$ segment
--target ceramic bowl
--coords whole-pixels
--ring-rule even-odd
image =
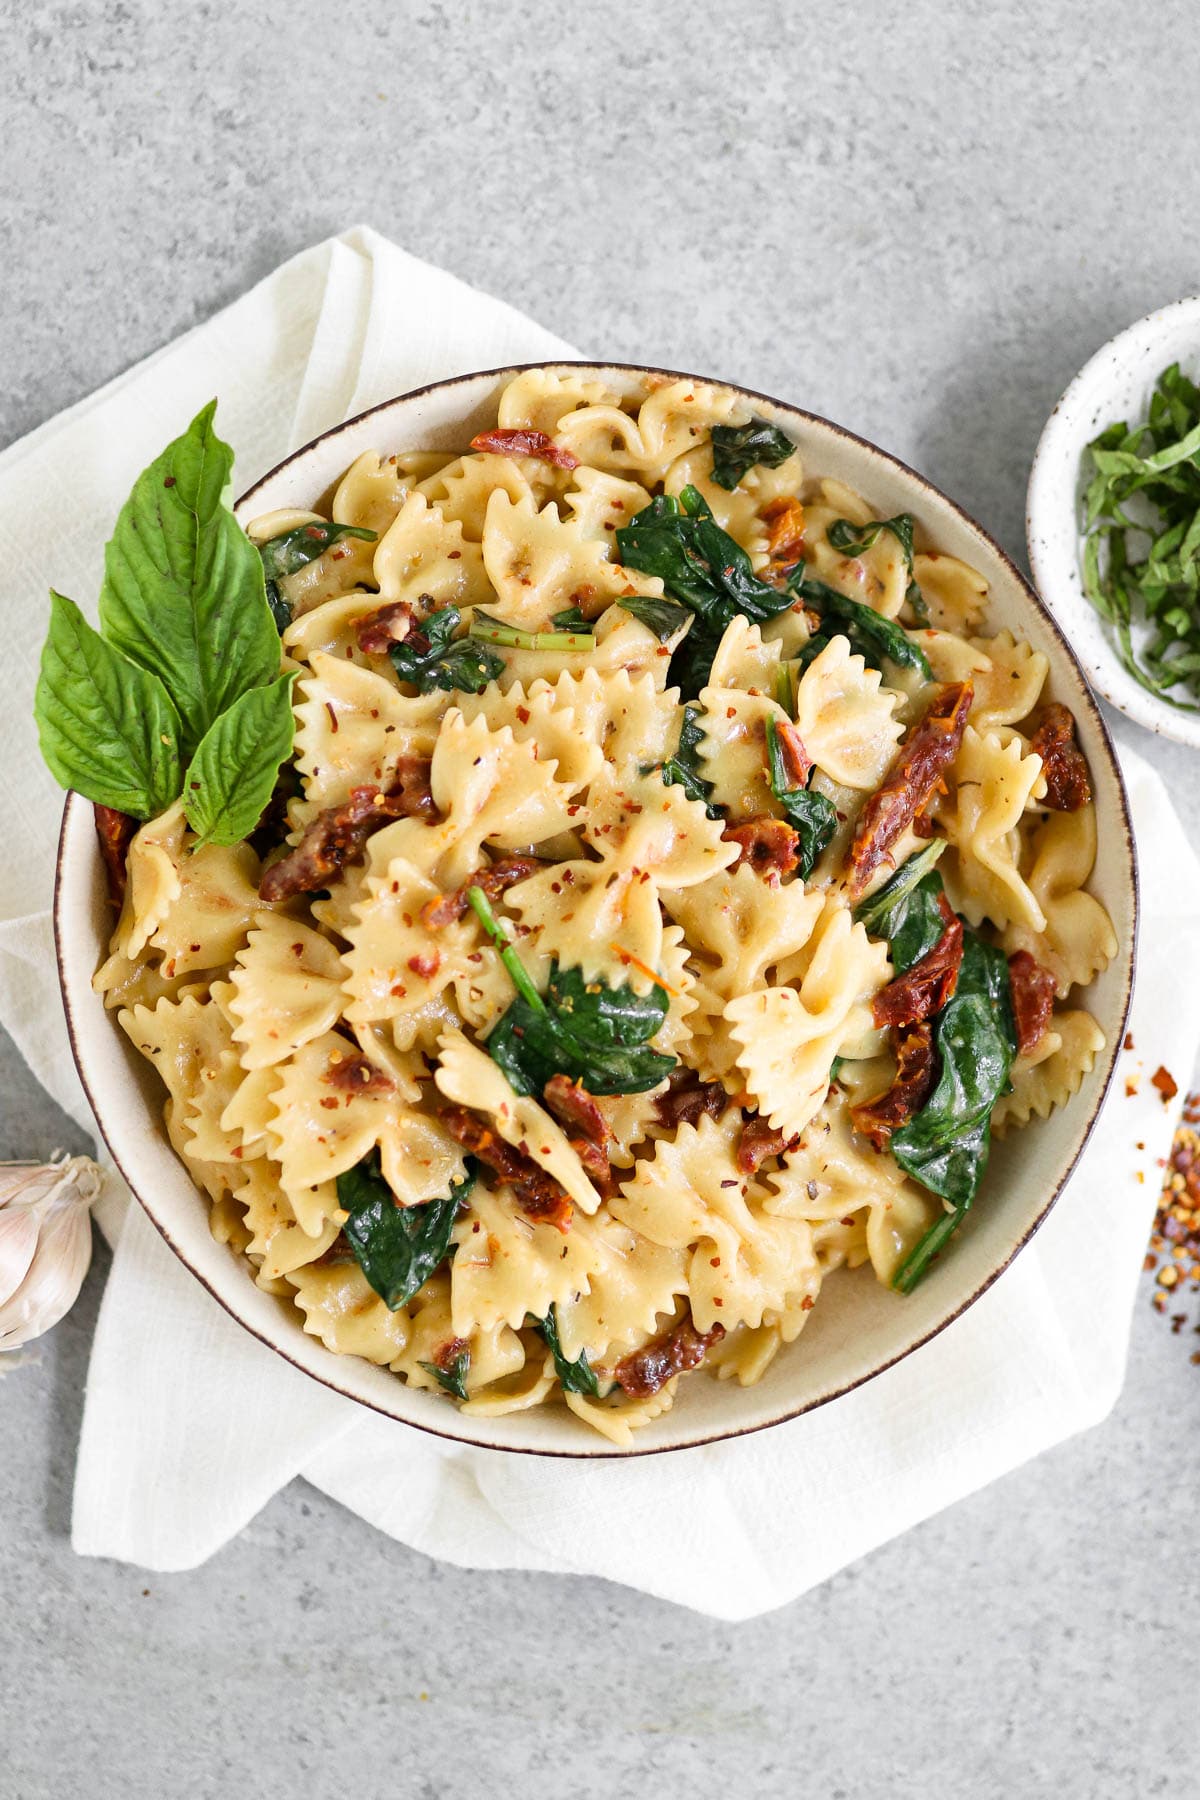
[[[303,1331],[297,1311],[254,1285],[247,1265],[209,1235],[206,1202],[169,1146],[161,1121],[162,1092],[90,985],[112,925],[88,803],[71,796],[64,811],[55,902],[55,926],[63,992],[77,1064],[101,1130],[130,1187],[169,1244],[220,1304],[263,1343],[323,1384],[389,1417],[452,1439],[505,1450],[590,1457],[654,1452],[711,1442],[786,1421],[874,1377],[948,1326],[997,1279],[1042,1222],[1074,1167],[1105,1096],[1124,1029],[1131,984],[1137,908],[1135,863],[1126,800],[1113,749],[1094,699],[1059,627],[998,546],[950,500],[893,457],[823,419],[749,391],[745,401],[787,432],[800,446],[808,468],[847,482],[866,496],[879,517],[909,510],[939,549],[975,564],[991,585],[990,629],[1006,627],[1041,646],[1050,659],[1050,690],[1074,712],[1095,783],[1100,847],[1092,887],[1113,918],[1121,951],[1087,996],[1109,1045],[1069,1107],[996,1145],[984,1192],[954,1244],[915,1293],[904,1299],[881,1286],[868,1269],[835,1275],[800,1340],[777,1359],[759,1385],[747,1388],[697,1375],[682,1383],[674,1409],[637,1436],[635,1452],[619,1452],[563,1409],[540,1408],[491,1420],[465,1415],[439,1396],[409,1388],[385,1369],[331,1352]],[[387,402],[321,437],[257,482],[237,507],[242,522],[277,508],[316,507],[343,471],[365,450],[458,449],[494,419],[497,394],[517,371],[509,368],[443,382]],[[588,374],[629,392],[648,371],[620,366],[588,366]]]
[[[1088,478],[1084,468],[1085,447],[1107,426],[1120,419],[1132,425],[1145,419],[1156,380],[1163,369],[1176,361],[1193,380],[1200,374],[1200,295],[1181,299],[1138,320],[1098,350],[1066,389],[1044,428],[1033,460],[1027,493],[1027,545],[1035,584],[1056,618],[1096,691],[1135,721],[1160,735],[1200,748],[1200,714],[1182,710],[1143,688],[1121,663],[1112,630],[1095,611],[1084,590],[1081,573],[1081,505]],[[1149,635],[1149,627],[1133,625],[1134,645],[1140,647]]]

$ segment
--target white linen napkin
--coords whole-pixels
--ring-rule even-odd
[[[243,1332],[178,1263],[114,1175],[100,1221],[117,1248],[93,1347],[76,1483],[74,1547],[164,1571],[193,1567],[212,1554],[297,1474],[412,1547],[466,1567],[518,1567],[603,1575],[725,1619],[744,1619],[785,1603],[870,1549],[1108,1413],[1121,1387],[1134,1288],[1175,1116],[1145,1079],[1128,1099],[1121,1076],[1079,1169],[1042,1231],[1002,1280],[939,1338],[869,1384],[793,1423],[727,1445],[595,1465],[470,1450],[384,1420],[314,1383]],[[100,585],[103,542],[134,475],[214,392],[221,394],[219,429],[238,449],[241,486],[341,417],[436,377],[575,351],[524,317],[360,228],[298,256],[225,311],[0,455],[0,552],[22,581],[9,591],[3,623],[15,685],[0,808],[0,1016],[43,1084],[80,1123],[91,1125],[62,1024],[48,909],[61,796],[41,766],[29,714],[50,581],[90,608]],[[1131,752],[1123,756],[1141,855],[1144,913],[1130,1065],[1147,1074],[1161,1062],[1185,1080],[1194,1063],[1198,1030],[1178,1000],[1200,977],[1200,870],[1157,775]]]

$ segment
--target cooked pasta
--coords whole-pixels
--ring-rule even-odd
[[[862,1264],[905,1292],[967,1212],[986,1167],[988,1139],[1068,1102],[1104,1044],[1080,993],[1116,952],[1111,922],[1086,887],[1095,857],[1096,816],[1071,725],[1046,697],[1047,657],[1003,631],[986,636],[987,586],[978,573],[819,471],[729,389],[653,378],[632,398],[569,371],[531,370],[504,388],[494,429],[455,453],[364,454],[336,487],[329,523],[310,513],[273,514],[249,527],[260,548],[316,523],[329,546],[277,581],[284,668],[294,671],[294,750],[272,814],[240,845],[197,847],[180,801],[132,838],[123,908],[96,985],[164,1083],[169,1137],[211,1203],[213,1230],[333,1353],[363,1357],[484,1417],[559,1403],[621,1448],[684,1393],[689,1369],[750,1384],[795,1343],[828,1278]],[[995,1076],[970,1109],[947,1095],[964,1042],[971,1069]]]

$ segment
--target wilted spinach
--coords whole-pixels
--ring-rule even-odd
[[[699,720],[699,708],[689,704],[684,709],[676,752],[658,768],[665,785],[681,785],[689,798],[704,804],[709,817],[718,818],[722,816],[720,809],[710,802],[711,786],[700,774],[697,749],[703,735]]]
[[[470,1368],[471,1358],[469,1345],[463,1345],[449,1361],[446,1366],[430,1361],[421,1361],[420,1366],[437,1381],[443,1389],[461,1401],[468,1400],[467,1379]]]
[[[791,591],[821,616],[821,629],[804,647],[800,654],[801,663],[807,665],[834,635],[845,635],[854,651],[872,666],[881,667],[881,659],[888,659],[900,666],[917,670],[925,680],[932,680],[932,670],[926,656],[901,627],[866,605],[841,594],[820,580],[805,573],[806,566],[801,562],[793,573]]]
[[[757,415],[746,426],[714,426],[711,431],[713,456],[712,479],[719,486],[729,491],[735,488],[748,470],[753,466],[778,467],[791,456],[796,447],[783,432]]]
[[[267,600],[280,635],[291,622],[291,608],[282,595],[278,584],[281,578],[292,575],[316,559],[343,536],[370,542],[376,541],[377,533],[366,528],[315,520],[282,533],[258,546],[264,573]]]
[[[799,837],[797,848],[799,876],[807,880],[821,854],[833,837],[837,823],[837,811],[828,797],[805,787],[790,785],[775,719],[768,719],[766,727],[768,758],[768,777],[772,792]]]
[[[424,693],[433,690],[479,692],[505,671],[505,661],[493,650],[470,637],[454,637],[462,617],[456,608],[448,607],[430,615],[419,627],[419,635],[427,647],[423,649],[414,645],[412,633],[407,639],[389,646],[389,655],[398,676]]]
[[[661,1083],[677,1065],[675,1057],[650,1049],[649,1041],[661,1027],[670,1001],[657,985],[641,996],[626,984],[612,987],[601,981],[587,982],[578,968],[563,970],[552,963],[545,998],[540,995],[481,889],[472,887],[468,896],[473,909],[495,942],[519,992],[486,1041],[488,1050],[517,1093],[540,1095],[553,1075],[561,1073],[582,1084],[593,1096],[643,1092]]]
[[[393,1311],[406,1304],[449,1255],[454,1221],[474,1182],[474,1173],[452,1186],[446,1198],[402,1208],[382,1176],[378,1151],[374,1151],[337,1179],[338,1205],[350,1215],[342,1231],[367,1281]]]
[[[559,1338],[555,1306],[551,1305],[544,1319],[532,1321],[552,1353],[556,1373],[565,1391],[592,1397],[599,1397],[599,1383],[584,1351],[573,1361],[568,1361],[563,1355]]]

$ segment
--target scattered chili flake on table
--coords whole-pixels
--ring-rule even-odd
[[[1155,1279],[1150,1303],[1157,1312],[1166,1315],[1170,1299],[1180,1300],[1185,1292],[1200,1293],[1200,1130],[1200,1095],[1189,1095],[1184,1107],[1183,1120],[1173,1139],[1144,1268]],[[1176,1311],[1170,1315],[1173,1333],[1180,1332],[1189,1315]],[[1190,1360],[1200,1364],[1200,1352]],[[1155,1085],[1164,1091],[1155,1076]]]
[[[1151,1078],[1151,1084],[1159,1091],[1165,1105],[1178,1094],[1178,1084],[1164,1066],[1160,1065]]]

